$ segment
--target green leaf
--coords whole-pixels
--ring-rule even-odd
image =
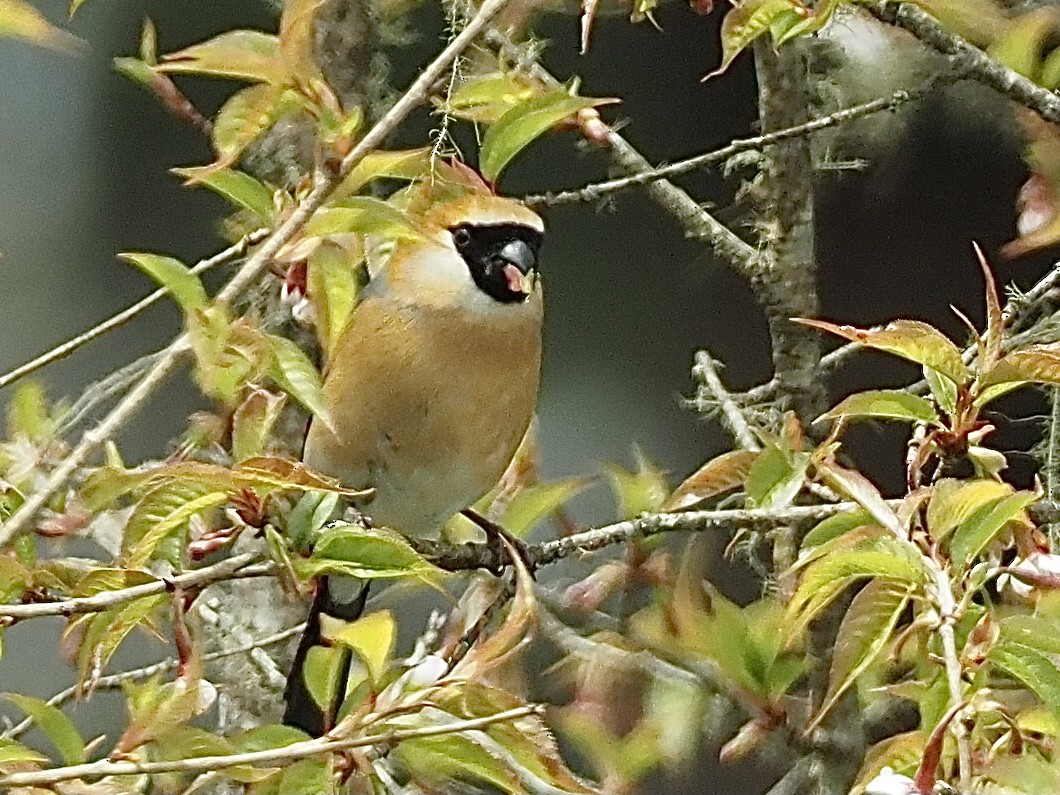
[[[294,342],[284,337],[268,334],[266,338],[270,346],[272,357],[271,376],[281,388],[330,428],[333,424],[329,408],[324,398],[322,382],[318,372],[301,348]]]
[[[251,728],[230,738],[234,748],[239,753],[243,753],[267,750],[283,747],[297,742],[301,742],[312,739],[308,734],[296,728],[280,724],[270,724]]]
[[[1042,70],[1038,81],[1042,86],[1048,90],[1053,91],[1060,87],[1060,50],[1054,48],[1046,57],[1042,66]]]
[[[875,524],[875,520],[869,512],[862,508],[833,515],[823,520],[808,532],[802,541],[801,548],[803,554],[807,554],[818,547],[839,537],[856,528]]]
[[[588,98],[572,96],[562,89],[557,89],[549,93],[529,100],[510,109],[488,129],[482,141],[479,156],[480,170],[484,178],[494,183],[503,169],[522,149],[562,121],[583,109],[607,103],[613,100]]]
[[[171,257],[148,253],[130,252],[119,254],[120,258],[136,266],[170,293],[184,312],[205,306],[208,299],[204,288],[198,277],[190,269],[177,259]]]
[[[286,398],[263,389],[253,389],[232,415],[232,458],[237,462],[263,454],[276,424],[280,417]]]
[[[806,482],[807,471],[811,458],[808,453],[788,451],[769,441],[752,465],[746,480],[746,490],[749,498],[758,508],[783,508],[789,506]]]
[[[301,576],[307,578],[323,572],[342,573],[365,579],[390,578],[408,576],[422,577],[440,571],[417,553],[399,533],[379,528],[366,529],[357,525],[342,523],[334,523],[321,534],[309,559],[296,560],[295,565]]]
[[[884,579],[874,579],[859,591],[844,614],[835,642],[829,676],[829,681],[821,709],[805,731],[810,731],[819,724],[856,680],[877,658],[885,647],[908,601],[912,589],[908,586],[899,586]]]
[[[199,500],[205,497],[204,507],[221,504],[227,497],[227,491],[213,488],[212,484],[178,480],[162,481],[148,490],[137,504],[126,523],[122,541],[122,558],[127,568],[138,568],[151,558],[155,550],[165,537],[184,526],[192,514],[205,508],[199,506]],[[187,505],[197,506],[188,512]]]
[[[321,636],[333,644],[338,643],[354,651],[367,667],[373,684],[380,682],[392,655],[396,640],[397,625],[391,613],[386,610],[379,610],[364,615],[354,621],[342,621],[322,615]]]
[[[301,795],[335,795],[339,790],[335,779],[334,766],[334,758],[331,754],[321,758],[311,758],[298,760],[284,768],[277,792],[284,793],[297,793]]]
[[[507,766],[465,735],[453,734],[403,740],[392,752],[412,774],[414,780],[446,787],[443,791],[450,791],[454,780],[468,780],[487,783],[507,793],[517,793],[523,791],[518,778]]]
[[[793,39],[818,32],[828,23],[843,0],[825,0],[817,6],[812,15],[807,18],[802,11],[791,11],[788,16],[793,19],[791,24],[786,25],[781,32],[771,27],[771,32],[775,49],[779,48]]]
[[[39,765],[49,761],[47,757],[39,752],[13,740],[0,737],[0,770],[6,772],[9,767],[14,767],[15,764]]]
[[[204,76],[237,79],[255,82],[283,84],[287,78],[284,65],[279,57],[277,36],[253,30],[231,30],[201,43],[161,56],[161,62],[155,68],[162,72],[195,74]]]
[[[325,240],[308,258],[307,269],[307,296],[313,305],[317,335],[325,354],[333,350],[353,311],[360,289],[360,283],[353,268],[357,263],[352,262],[349,253],[341,246]]]
[[[355,166],[336,191],[336,197],[348,196],[355,193],[372,181],[377,179],[414,180],[426,174],[430,168],[431,156],[431,146],[405,150],[378,150],[369,154]]]
[[[950,545],[950,558],[960,567],[969,566],[979,554],[996,536],[1007,522],[1017,518],[1037,498],[1033,492],[1021,491],[1006,497],[992,501],[982,506],[955,530]]]
[[[7,426],[8,434],[13,437],[23,436],[32,441],[41,441],[52,435],[56,426],[49,416],[47,397],[43,386],[39,381],[29,380],[18,384],[9,404],[7,412]]]
[[[585,490],[592,482],[592,478],[582,477],[535,484],[520,488],[507,504],[500,524],[510,533],[516,537],[522,537],[540,521],[546,517],[552,515],[576,495]]]
[[[184,526],[195,515],[228,502],[230,494],[226,491],[214,491],[202,495],[183,503],[148,528],[126,555],[124,563],[131,568],[140,568],[150,560],[159,544],[174,531]]]
[[[56,707],[41,699],[14,693],[4,693],[0,697],[12,703],[28,715],[56,749],[63,764],[68,765],[83,764],[86,760],[84,740],[72,720]]]
[[[952,416],[956,410],[957,402],[957,385],[949,378],[933,368],[928,366],[923,366],[923,373],[932,395],[941,410],[947,414]]]
[[[652,512],[658,510],[668,495],[668,487],[665,475],[637,446],[634,450],[637,466],[636,471],[630,471],[614,464],[605,465],[613,491],[618,501],[618,512],[621,519],[634,518],[644,512]]]
[[[156,609],[165,604],[168,597],[164,594],[141,598],[96,614],[89,619],[78,655],[79,678],[82,682],[86,681],[96,673],[103,671],[113,655],[124,640],[138,627],[150,622]]]
[[[519,70],[505,73],[491,73],[473,77],[462,84],[445,100],[436,100],[436,108],[454,117],[480,124],[494,124],[510,109],[544,93],[545,87]]]
[[[820,419],[859,418],[870,418],[891,419],[927,423],[938,423],[938,416],[934,406],[926,399],[907,392],[896,390],[872,390],[851,395],[823,415]]]
[[[331,714],[335,708],[345,663],[350,652],[340,648],[334,648],[316,645],[308,648],[303,669],[303,677],[311,697],[318,708],[326,714]]]
[[[249,210],[266,223],[271,222],[276,216],[272,190],[244,172],[228,168],[218,168],[210,166],[171,169],[172,173],[185,179],[189,185],[203,185],[238,206]]]
[[[923,757],[925,741],[923,732],[916,730],[895,735],[875,744],[867,751],[852,792],[863,793],[867,785],[881,773],[885,766],[898,773],[906,774],[915,771]]]
[[[978,385],[981,392],[987,387],[1008,382],[1024,382],[1060,384],[1060,342],[1033,346],[1004,355],[996,366],[982,376]]]
[[[722,21],[721,26],[722,61],[719,67],[707,76],[712,77],[725,72],[738,55],[760,36],[770,31],[775,22],[782,17],[786,18],[802,6],[790,0],[746,0],[728,11]],[[803,16],[809,16],[810,12],[803,7]]]
[[[1060,658],[1046,654],[1035,648],[1010,641],[1002,641],[993,647],[989,654],[990,661],[996,666],[1020,681],[1039,697],[1038,698],[1060,718]]]
[[[686,510],[706,500],[731,490],[743,487],[758,456],[758,451],[742,450],[734,450],[720,455],[710,460],[678,486],[662,506],[662,511],[675,511]]]
[[[926,517],[927,527],[933,539],[939,541],[946,537],[953,529],[964,523],[977,511],[987,503],[996,501],[1013,493],[1012,487],[999,481],[989,479],[961,480],[945,478],[936,482],[928,504]]]
[[[9,37],[21,39],[37,45],[68,52],[84,49],[84,42],[71,34],[50,24],[45,17],[30,4],[21,0],[0,0],[0,38]]]
[[[818,475],[831,487],[853,500],[870,513],[877,523],[897,536],[902,536],[905,532],[905,526],[894,510],[883,498],[876,486],[858,471],[840,466],[832,457],[817,463]]]
[[[965,384],[971,375],[961,358],[961,352],[952,341],[931,325],[919,321],[907,320],[894,320],[881,330],[865,330],[845,325],[838,325],[824,321],[805,319],[797,319],[798,323],[829,332],[848,340],[865,346],[890,353],[921,365],[931,367],[958,384]]]
[[[1003,65],[1035,82],[1039,80],[1042,64],[1042,50],[1049,35],[1054,32],[1057,26],[1056,8],[1042,8],[1037,10],[1021,14],[1004,27],[997,39],[988,49],[988,54]]]
[[[367,196],[357,196],[348,198],[317,211],[307,224],[303,234],[307,237],[324,237],[334,235],[354,233],[364,235],[376,235],[391,240],[420,238],[422,234],[406,213],[383,200]]]
[[[220,165],[227,165],[236,161],[247,147],[279,120],[302,107],[299,97],[293,90],[278,85],[260,84],[242,89],[231,96],[218,111],[211,128],[211,139]]]

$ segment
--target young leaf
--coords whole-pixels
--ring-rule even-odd
[[[453,733],[437,736],[410,739],[402,741],[391,752],[410,773],[415,781],[430,785],[427,790],[446,792],[454,791],[454,782],[470,780],[487,784],[505,793],[516,793],[524,791],[518,778],[501,759],[496,758],[466,735]]]
[[[330,427],[332,423],[329,408],[324,398],[320,375],[301,348],[294,342],[284,337],[268,334],[266,338],[270,346],[272,358],[271,376],[288,394],[294,398],[316,417]]]
[[[353,233],[364,235],[377,235],[392,240],[421,237],[421,233],[410,218],[402,211],[383,200],[367,196],[356,196],[347,198],[321,209],[310,219],[304,231],[306,237],[324,237],[333,235]]]
[[[316,645],[308,649],[302,673],[309,693],[314,702],[323,713],[328,714],[333,712],[338,695],[344,668],[349,652],[343,649]]]
[[[710,460],[678,486],[662,506],[662,511],[677,511],[686,510],[706,500],[742,486],[749,476],[753,465],[758,456],[758,452],[747,450],[735,450],[720,455]]]
[[[204,76],[236,79],[282,85],[287,77],[284,65],[279,57],[278,40],[276,36],[253,30],[231,30],[201,43],[161,56],[161,62],[155,68],[162,72],[195,74]]]
[[[234,204],[252,212],[266,225],[275,218],[275,209],[272,190],[244,172],[228,168],[218,168],[214,166],[171,168],[172,173],[185,179],[189,185],[202,185],[220,195]]]
[[[784,449],[769,441],[755,459],[747,476],[745,487],[749,498],[758,508],[784,508],[791,504],[805,483],[810,459],[809,453],[795,452]]]
[[[875,520],[869,512],[862,508],[833,515],[823,520],[808,532],[802,541],[800,556],[806,555],[822,545],[835,539],[856,528],[875,524]]]
[[[322,615],[321,636],[333,644],[340,644],[354,651],[367,666],[369,675],[373,683],[379,683],[393,652],[396,638],[397,626],[392,614],[385,609],[368,613],[353,621],[343,621]]]
[[[431,157],[431,146],[405,150],[379,150],[369,154],[355,166],[336,191],[335,196],[339,198],[355,194],[368,183],[377,179],[390,179],[412,181],[426,174],[430,167]]]
[[[865,330],[846,325],[839,325],[820,320],[796,319],[798,323],[829,332],[848,340],[872,348],[887,352],[922,365],[931,367],[958,384],[963,384],[969,380],[970,374],[962,360],[960,351],[954,343],[934,327],[920,321],[906,320],[894,320],[881,330]]]
[[[32,441],[41,441],[52,435],[56,425],[49,416],[47,397],[43,386],[39,381],[27,380],[18,385],[7,408],[7,432],[12,437],[24,437]]]
[[[919,396],[899,390],[873,390],[850,395],[819,419],[866,418],[893,419],[925,423],[938,423],[938,415],[931,402]]]
[[[480,171],[487,180],[495,182],[506,165],[524,148],[554,126],[583,109],[611,102],[616,100],[587,98],[569,95],[564,89],[557,89],[549,93],[529,100],[514,107],[505,113],[488,130],[482,141],[479,157]]]
[[[35,44],[69,52],[82,49],[85,45],[82,40],[63,30],[52,26],[42,14],[29,3],[24,0],[0,0],[0,38],[9,37],[18,38]]]
[[[86,760],[84,740],[72,720],[59,709],[41,699],[14,693],[4,693],[0,697],[12,703],[28,715],[56,749],[63,764],[68,765],[82,764]],[[0,748],[0,757],[2,757],[2,748]]]
[[[519,71],[504,73],[491,73],[471,78],[458,87],[447,99],[436,101],[437,108],[457,118],[481,124],[493,124],[508,110],[545,92],[545,86]]]
[[[828,485],[852,499],[872,515],[875,521],[899,537],[905,533],[905,527],[895,511],[883,498],[876,486],[864,476],[855,470],[843,467],[836,463],[832,457],[817,463],[818,473]]]
[[[1021,516],[1026,508],[1037,498],[1033,492],[1021,491],[983,505],[955,530],[950,543],[950,557],[957,566],[969,566],[975,558],[996,536],[1006,523]]]
[[[19,769],[26,769],[22,766],[38,766],[49,761],[47,757],[39,752],[13,740],[0,737],[0,772],[13,772],[17,765]]]
[[[619,504],[619,517],[624,518],[633,518],[644,512],[651,512],[659,509],[669,492],[665,474],[645,456],[638,446],[634,451],[637,464],[637,471],[629,471],[617,465],[611,464],[606,466],[612,487]]]
[[[286,398],[263,389],[253,389],[232,415],[232,459],[237,462],[264,454],[273,429],[281,414]]]
[[[949,378],[933,368],[928,366],[923,366],[923,373],[932,395],[941,410],[951,416],[956,410],[957,402],[957,385]]]
[[[338,783],[335,778],[333,754],[321,757],[298,760],[284,768],[277,790],[278,793],[299,793],[299,795],[335,795],[339,792]]]
[[[265,84],[259,84],[242,89],[231,96],[222,106],[214,119],[211,131],[211,139],[219,161],[212,167],[225,166],[234,163],[249,145],[278,120],[300,108],[301,104],[297,94],[291,89],[281,86]]]
[[[346,249],[331,241],[324,241],[309,255],[307,266],[307,296],[313,305],[317,336],[325,353],[333,350],[339,336],[346,326],[357,300],[360,284],[355,272],[355,263]]]
[[[910,586],[900,586],[882,579],[876,579],[869,582],[854,598],[843,617],[836,638],[829,675],[829,681],[821,709],[805,730],[807,735],[820,723],[850,686],[877,658],[885,647],[908,601],[911,590]]]
[[[303,577],[307,578],[323,572],[342,573],[365,579],[391,578],[406,576],[420,577],[440,571],[417,553],[400,534],[380,528],[367,529],[353,524],[334,523],[325,530],[317,541],[310,559],[295,560],[295,566]]]
[[[1029,382],[1055,384],[1060,384],[1060,342],[1040,345],[1035,345],[1003,356],[997,364],[980,379],[979,387],[981,391],[986,387],[1009,382]]]
[[[794,12],[800,13],[804,17],[811,17],[812,12],[796,0],[746,0],[728,11],[721,24],[722,62],[718,68],[709,74],[707,78],[716,76],[726,71],[736,57],[758,37],[768,32],[776,21],[782,17],[788,17]]]
[[[178,303],[184,312],[205,306],[207,302],[207,295],[199,278],[177,259],[156,254],[132,252],[119,254],[120,258],[136,266],[166,289]]]
[[[133,568],[143,567],[150,560],[159,544],[169,535],[186,524],[193,516],[211,508],[222,505],[229,500],[229,493],[225,491],[212,491],[184,502],[146,528],[125,556],[124,565]],[[134,514],[139,522],[146,523],[145,514]],[[139,535],[139,526],[136,531]]]
[[[995,480],[983,479],[963,481],[945,477],[935,484],[926,514],[927,526],[932,538],[937,541],[942,540],[955,528],[967,521],[973,514],[987,503],[999,500],[1013,493],[1012,486]]]

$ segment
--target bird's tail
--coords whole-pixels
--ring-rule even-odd
[[[304,671],[307,656],[312,647],[326,644],[321,635],[321,614],[345,621],[354,621],[363,613],[369,590],[369,581],[344,578],[321,577],[318,583],[315,597],[288,676],[284,697],[286,706],[282,723],[302,730],[314,737],[321,736],[333,727],[337,713],[345,696],[345,685],[348,671],[340,672],[339,689],[333,704],[319,706],[313,698],[305,680]]]

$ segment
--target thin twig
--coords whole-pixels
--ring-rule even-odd
[[[316,739],[260,751],[152,762],[116,761],[103,760],[96,762],[0,776],[0,787],[50,786],[59,782],[83,778],[108,776],[171,773],[197,774],[241,765],[268,766],[322,754],[375,745],[388,745],[406,740],[444,735],[474,730],[540,713],[539,706],[527,705],[484,717],[412,729],[399,729],[366,736],[346,739]]]
[[[895,3],[888,0],[862,0],[861,4],[879,20],[907,30],[923,42],[949,57],[952,64],[968,77],[984,84],[1053,123],[1060,123],[1060,97],[993,59],[983,51],[941,25],[927,12],[910,3]]]
[[[760,151],[771,145],[795,138],[806,136],[877,113],[895,110],[905,104],[922,98],[941,85],[952,83],[962,79],[963,74],[949,73],[934,75],[920,86],[913,89],[898,91],[889,96],[839,110],[826,116],[766,134],[735,140],[721,148],[667,165],[652,167],[629,176],[590,184],[578,189],[527,195],[523,199],[528,205],[550,207],[568,204],[595,201],[622,190],[687,173],[691,171],[727,161],[736,154],[748,151]]]
[[[169,289],[162,287],[93,327],[65,342],[0,376],[0,389],[14,383],[25,376],[67,356],[89,342],[124,324],[143,312],[169,294]],[[268,234],[268,229],[258,229],[248,234],[236,243],[211,257],[200,261],[190,269],[193,274],[200,274],[245,254],[249,247],[262,241]]]
[[[162,593],[179,588],[187,590],[201,589],[211,584],[236,579],[270,576],[276,572],[276,564],[261,562],[255,554],[244,553],[203,568],[185,572],[175,576],[133,586],[107,591],[84,597],[73,597],[56,601],[11,605],[0,605],[0,621],[12,622],[46,616],[69,616],[77,614],[99,612],[137,599]]]
[[[963,672],[956,643],[955,626],[958,619],[954,595],[946,572],[932,559],[928,559],[934,580],[940,618],[938,631],[941,640],[950,699],[950,709],[960,710],[964,703],[963,688]],[[966,728],[959,718],[953,724],[957,744],[960,787],[961,792],[971,792],[971,755]]]
[[[93,684],[94,690],[119,687],[127,682],[147,679],[155,675],[176,669],[180,663],[174,657],[145,666],[99,677]],[[234,648],[221,650],[204,654],[201,659],[205,663],[249,652],[277,644],[301,634],[306,626],[302,623],[282,631]],[[0,734],[0,739],[15,739],[29,729],[35,723],[31,717],[26,718]],[[70,700],[78,694],[79,688],[76,684],[58,692],[47,700],[47,704],[58,707]]]
[[[714,361],[707,351],[701,350],[696,353],[692,374],[700,383],[700,388],[708,390],[723,413],[730,431],[739,445],[745,450],[754,451],[761,451],[761,446],[751,430],[745,417],[718,376]],[[705,399],[697,398],[697,402],[705,402]]]
[[[279,225],[217,295],[216,300],[222,303],[231,302],[262,273],[282,247],[288,243],[330,196],[346,174],[372,151],[383,144],[386,138],[409,113],[427,98],[432,87],[458,55],[470,44],[508,0],[486,0],[466,26],[420,74],[401,97],[349,152],[335,170],[318,170],[315,187],[302,200],[284,222]],[[180,357],[191,346],[187,335],[183,334],[165,349],[159,359],[143,378],[111,411],[98,425],[85,433],[81,441],[49,475],[44,484],[31,494],[0,529],[0,546],[7,544],[16,533],[26,528],[30,521],[44,505],[74,474],[96,448],[113,435],[138,411],[160,385],[175,369]]]

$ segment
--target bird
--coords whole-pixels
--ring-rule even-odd
[[[542,356],[543,293],[537,259],[544,237],[544,221],[521,202],[478,190],[438,204],[423,214],[417,237],[399,240],[385,263],[374,273],[330,352],[324,369],[323,395],[331,417],[310,419],[303,451],[304,464],[353,488],[373,490],[368,503],[356,507],[373,523],[409,536],[436,537],[448,520],[471,507],[497,484],[511,461],[532,420],[537,404]],[[321,578],[286,686],[284,723],[319,737],[332,727],[338,705],[321,708],[311,697],[302,671],[310,648],[321,642],[321,615],[350,621],[363,612],[368,584]]]

